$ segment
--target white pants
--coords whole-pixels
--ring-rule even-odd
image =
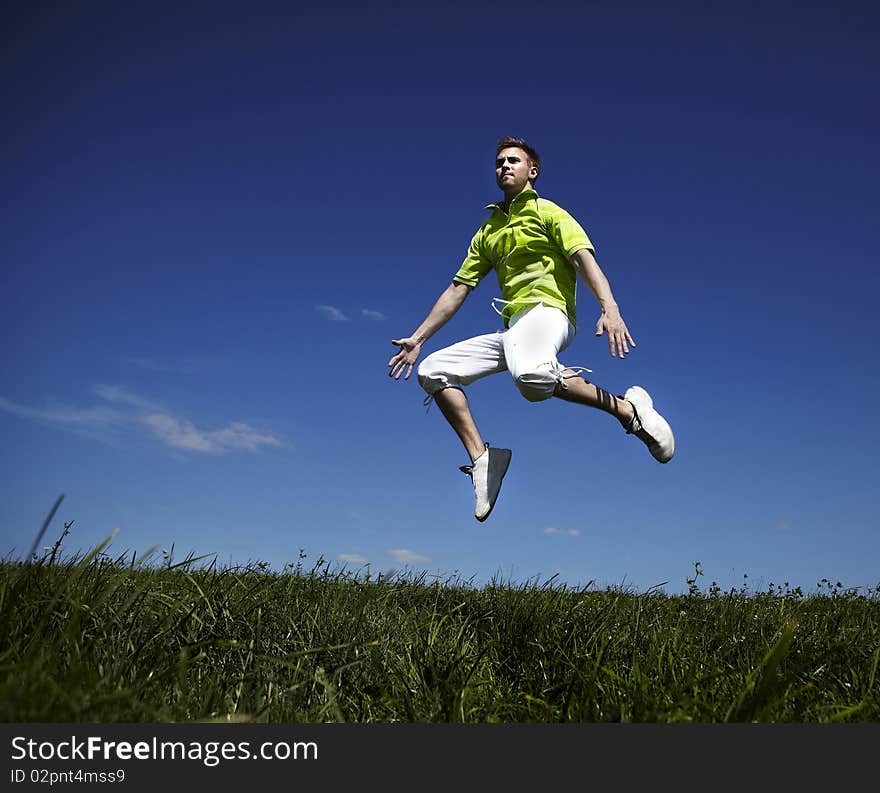
[[[566,367],[558,362],[557,355],[571,343],[575,335],[575,328],[562,311],[541,305],[537,305],[514,314],[507,329],[465,340],[433,353],[423,360],[418,369],[418,381],[430,396],[447,387],[460,388],[486,376],[507,370],[511,375],[517,388],[527,400],[534,402],[549,399],[563,379],[562,373]]]

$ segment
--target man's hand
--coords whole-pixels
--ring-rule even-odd
[[[611,356],[623,359],[630,351],[629,346],[636,346],[621,316],[607,279],[596,261],[592,251],[586,247],[574,252],[571,260],[576,271],[599,302],[602,312],[596,324],[596,336],[600,336],[607,331]]]
[[[405,380],[409,379],[414,365],[418,359],[421,351],[421,341],[414,337],[409,337],[397,340],[392,340],[391,343],[401,348],[396,355],[391,358],[388,364],[391,368],[388,375],[398,380],[406,368]]]
[[[609,347],[611,356],[623,359],[630,351],[629,345],[636,347],[635,343],[629,332],[616,304],[613,304],[604,309],[597,322],[596,329],[596,336],[600,336],[606,331],[608,335]]]

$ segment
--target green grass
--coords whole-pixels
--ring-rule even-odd
[[[362,576],[332,569],[323,559],[304,567],[304,556],[277,574],[264,563],[224,568],[191,557],[180,563],[106,554],[109,542],[87,554],[61,558],[60,542],[27,564],[10,560],[0,563],[0,720],[11,722],[165,722],[226,720],[277,722],[859,722],[880,720],[880,589],[862,593],[823,581],[812,594],[771,585],[766,592],[700,590],[698,564],[686,595],[567,588],[550,582],[510,585],[498,580],[478,589],[454,579],[430,584],[424,575]]]

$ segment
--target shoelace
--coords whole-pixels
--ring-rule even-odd
[[[633,417],[626,431],[626,434],[634,434],[638,435],[643,429],[638,413],[634,404],[630,403],[633,409]],[[618,399],[626,399],[622,396],[618,395]]]
[[[473,481],[473,464],[469,465],[464,465],[459,467],[459,470],[467,475]],[[487,442],[483,442],[485,443],[485,449],[488,451],[491,445]]]

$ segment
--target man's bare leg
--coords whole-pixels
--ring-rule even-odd
[[[553,395],[567,401],[598,408],[617,418],[628,434],[633,434],[646,445],[654,458],[661,463],[665,463],[672,459],[675,451],[675,444],[673,432],[667,421],[654,409],[650,395],[642,387],[634,386],[626,390],[627,398],[616,397],[603,389],[583,379],[570,370],[565,369],[563,382],[558,385]]]
[[[437,392],[434,397],[439,408],[460,439],[473,462],[485,452],[486,446],[476,426],[468,406],[467,398],[463,391],[454,387],[447,387]]]
[[[602,410],[617,418],[625,429],[629,427],[634,415],[633,406],[628,400],[614,396],[603,389],[577,375],[573,371],[566,369],[563,375],[565,379],[563,384],[558,385],[553,395],[562,400],[597,408]]]

